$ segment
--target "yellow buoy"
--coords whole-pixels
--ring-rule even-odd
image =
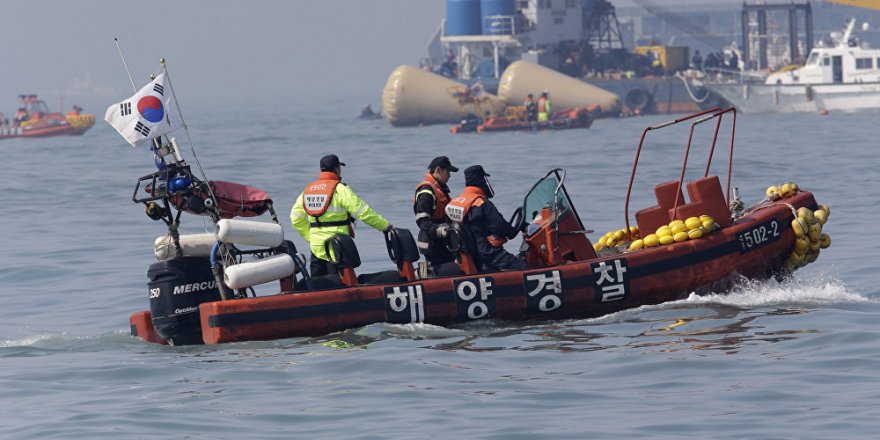
[[[684,225],[684,221],[679,219],[674,219],[676,220],[672,220],[669,224],[669,227],[672,228],[676,225]]]
[[[697,239],[702,237],[703,233],[702,227],[698,227],[696,228],[691,229],[687,232],[688,238],[693,239]]]
[[[690,230],[697,228],[702,226],[702,223],[699,218],[695,217],[690,217],[685,220],[685,226]]]
[[[616,239],[613,236],[606,241],[606,246],[609,247],[614,247],[618,244]]]
[[[702,222],[702,228],[703,228],[705,232],[710,232],[716,229],[716,223],[711,218]]]
[[[688,239],[688,233],[684,231],[680,231],[682,232],[676,232],[673,236],[673,238],[675,242],[680,242],[684,241]]]
[[[810,209],[805,207],[802,207],[798,209],[798,216],[808,223],[812,223],[815,219],[815,217],[813,213]]]
[[[644,247],[644,243],[643,240],[639,239],[634,241],[633,241],[629,247],[629,249],[634,250],[642,249]]]
[[[816,250],[818,251],[814,251],[808,252],[805,258],[805,263],[807,264],[815,262],[817,260],[820,251]]]
[[[825,249],[829,247],[831,243],[831,237],[827,234],[822,233],[824,234],[821,234],[819,242],[820,242],[820,247],[821,249]]]
[[[825,211],[820,209],[814,212],[814,217],[818,220],[821,225],[825,224],[827,220],[827,215]]]
[[[800,237],[796,239],[795,243],[794,248],[796,252],[804,253],[807,249],[809,245],[809,240],[805,237]]]
[[[779,188],[779,194],[783,197],[787,197],[793,193],[792,188],[790,183],[783,183]]]
[[[824,205],[819,205],[819,209],[824,211],[826,213],[826,217],[830,215],[830,208],[826,205],[822,204]]]
[[[667,235],[671,235],[671,229],[667,226],[666,225],[659,227],[656,231],[656,235],[660,236]]]
[[[795,233],[796,237],[803,237],[806,235],[807,227],[800,218],[795,218],[791,223],[793,232]]]
[[[599,251],[603,248],[603,245],[598,244],[598,243],[593,245],[594,250],[598,252]]]
[[[661,235],[663,236],[659,236],[659,243],[662,245],[667,245],[674,242],[674,240],[672,235]]]
[[[788,256],[787,261],[796,267],[801,266],[804,262],[805,258],[806,257],[802,254],[793,253]]]
[[[818,240],[816,241],[811,241],[809,245],[809,251],[811,252],[815,252],[819,250],[820,248],[820,241]]]
[[[603,246],[607,244],[607,236],[604,236],[600,238],[597,243],[598,245]]]
[[[654,247],[659,245],[660,243],[659,237],[655,234],[650,234],[644,238],[643,242],[646,248],[647,247]]]
[[[808,235],[811,241],[817,242],[819,239],[821,234],[822,228],[820,224],[816,223],[811,225],[810,224],[808,231]]]
[[[671,225],[670,229],[673,234],[677,234],[683,232],[687,232],[688,229],[686,225],[682,222],[683,223],[676,223],[672,225]]]
[[[618,241],[624,238],[627,235],[621,230],[617,230],[619,231],[615,231],[613,234],[614,239]]]
[[[779,193],[779,188],[776,186],[771,186],[767,188],[765,194],[766,196],[770,197],[775,194]]]
[[[708,215],[700,215],[699,218],[701,222],[710,221],[714,222],[714,218]]]
[[[631,227],[630,228],[630,232],[633,237],[638,237],[640,236],[640,232],[638,228],[639,227],[633,226]]]

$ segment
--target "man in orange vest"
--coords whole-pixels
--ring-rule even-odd
[[[483,266],[483,270],[500,270],[523,269],[527,267],[524,260],[506,251],[503,246],[508,240],[514,238],[518,234],[519,230],[506,221],[489,199],[494,196],[494,192],[487,178],[489,174],[485,172],[481,165],[474,165],[464,170],[466,186],[463,193],[449,202],[446,209],[447,216],[452,220],[461,224],[468,229],[475,237],[479,259]]]
[[[548,91],[544,90],[540,96],[537,101],[537,110],[538,122],[548,122],[551,114],[551,104]]]
[[[372,209],[345,184],[341,182],[341,167],[346,165],[335,155],[326,155],[320,161],[320,172],[319,179],[309,184],[295,202],[290,215],[292,225],[310,245],[311,253],[310,273],[314,276],[333,275],[337,273],[335,264],[325,248],[325,242],[338,233],[352,235],[351,224],[356,219],[382,232],[386,232],[393,228],[391,224]]]
[[[433,159],[428,166],[428,170],[423,181],[417,185],[414,200],[414,211],[419,231],[417,243],[420,252],[425,255],[426,260],[436,269],[443,264],[452,262],[455,258],[446,246],[445,239],[449,226],[448,220],[445,213],[445,209],[450,200],[449,189],[447,185],[451,172],[459,172],[458,168],[452,165],[447,156],[440,156]]]

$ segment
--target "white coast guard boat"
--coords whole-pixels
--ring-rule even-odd
[[[842,34],[832,33],[833,45],[813,48],[804,66],[775,72],[767,76],[762,84],[741,80],[734,82],[705,82],[705,87],[721,96],[743,112],[803,112],[826,111],[855,111],[869,109],[880,109],[880,49],[871,49],[865,44],[860,43],[853,33],[856,20],[851,19]]]

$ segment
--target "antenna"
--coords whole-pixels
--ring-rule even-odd
[[[138,92],[134,82],[131,74],[124,57],[121,48],[120,44],[118,42],[118,38],[114,37],[114,41],[116,45],[121,59],[124,67],[132,86],[134,92]]]
[[[160,58],[160,64],[166,76],[177,111],[177,115],[181,120],[183,127],[191,152],[202,177],[206,183],[209,181],[201,165],[196,153],[189,133],[187,124],[184,119],[176,95],[170,75],[168,71],[165,57]],[[208,183],[206,186],[215,207],[217,205],[217,200],[212,188]]]

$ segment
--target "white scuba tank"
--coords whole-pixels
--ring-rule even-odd
[[[270,223],[233,219],[222,219],[217,223],[216,230],[216,239],[223,242],[244,245],[264,247],[276,247],[282,244],[284,237],[283,229],[281,225],[277,223]]]
[[[214,234],[207,233],[195,234],[179,235],[179,241],[183,256],[190,256],[209,257],[213,246],[217,240]],[[159,261],[164,261],[177,256],[177,249],[170,235],[164,235],[156,238],[154,242],[154,253]]]
[[[238,264],[225,268],[224,273],[224,281],[226,285],[235,290],[269,282],[290,276],[295,273],[295,264],[292,258],[286,254],[279,254],[263,259],[254,261],[250,261]]]

